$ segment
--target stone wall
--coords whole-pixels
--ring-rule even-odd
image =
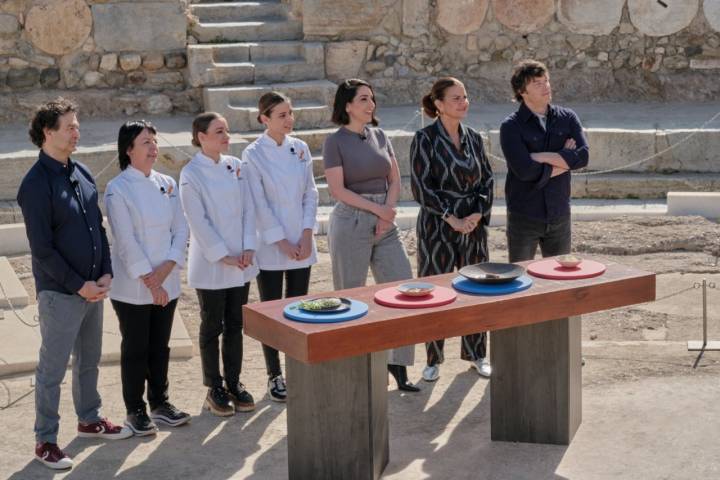
[[[475,100],[497,102],[510,100],[509,76],[513,62],[530,57],[544,61],[551,69],[556,101],[692,101],[717,99],[720,93],[720,0],[367,0],[363,2],[348,0],[306,0],[302,3],[305,38],[326,40],[326,66],[329,77],[334,80],[354,76],[371,79],[386,103],[404,104],[417,101],[433,79],[444,74],[456,75],[466,82]]]
[[[61,94],[79,102],[84,115],[103,115],[166,114],[174,111],[193,112],[201,108],[200,92],[186,87],[187,0],[1,0],[0,5],[0,121],[16,121],[19,116],[26,116],[38,103]]]

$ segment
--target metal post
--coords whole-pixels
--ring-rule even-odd
[[[720,351],[720,341],[708,341],[707,336],[707,291],[708,287],[712,289],[716,288],[714,283],[708,284],[707,280],[703,279],[701,284],[695,284],[695,288],[702,288],[703,337],[702,341],[688,341],[688,351]]]

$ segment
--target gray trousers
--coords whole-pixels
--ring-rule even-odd
[[[41,291],[38,296],[39,324],[41,335],[41,345],[36,373],[35,401],[36,409],[35,433],[37,442],[46,442],[57,443],[59,417],[60,386],[63,380],[71,354],[73,358],[73,371],[72,390],[75,412],[80,422],[92,423],[100,420],[101,399],[97,390],[98,366],[101,356],[103,313],[103,302],[89,303],[78,295],[72,295],[51,291]]]
[[[338,202],[331,213],[328,230],[328,245],[332,263],[333,282],[335,290],[365,286],[369,267],[376,283],[412,279],[412,269],[396,226],[378,238],[375,237],[375,227],[378,218],[372,213]],[[414,362],[414,344],[389,350],[388,364],[411,366]],[[385,202],[385,193],[376,195],[362,195],[377,203]]]

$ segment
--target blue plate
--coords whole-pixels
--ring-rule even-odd
[[[359,301],[350,299],[350,309],[342,312],[334,313],[325,312],[323,313],[315,313],[303,310],[299,308],[300,301],[296,301],[287,305],[283,311],[285,317],[291,320],[307,323],[337,323],[356,319],[362,317],[368,313],[368,305]]]
[[[532,285],[533,281],[528,275],[523,275],[510,282],[497,284],[490,284],[478,283],[467,279],[462,276],[458,276],[452,280],[452,286],[457,290],[464,293],[479,295],[487,295],[487,296],[508,294],[526,290]]]

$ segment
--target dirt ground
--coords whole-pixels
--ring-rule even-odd
[[[610,387],[625,382],[650,380],[667,376],[694,376],[717,375],[720,371],[720,356],[706,356],[698,368],[690,368],[695,357],[682,347],[687,339],[700,339],[700,290],[694,287],[699,278],[720,273],[715,254],[720,240],[720,225],[699,217],[621,217],[603,221],[575,222],[573,245],[576,253],[620,262],[659,274],[657,308],[648,309],[647,305],[624,308],[583,316],[583,355],[588,362],[583,375],[583,387]],[[265,374],[261,348],[255,340],[246,337],[242,380],[255,396],[258,408],[268,418],[262,438],[257,438],[246,447],[248,458],[266,447],[275,452],[263,454],[267,461],[283,461],[283,437],[282,406],[269,402],[265,393]],[[5,381],[7,395],[16,401],[11,409],[0,413],[0,431],[17,423],[16,415],[27,416],[17,440],[0,440],[0,451],[12,445],[10,459],[0,460],[0,479],[29,461],[29,448],[18,448],[15,442],[32,445],[33,395],[23,396],[32,375],[24,375]],[[188,362],[173,362],[170,368],[171,391],[180,406],[199,415],[203,388],[200,384],[198,355]],[[119,367],[112,365],[101,369],[101,385],[106,409],[120,419],[123,411],[120,390]],[[332,290],[329,256],[325,237],[318,237],[319,263],[313,267],[310,293],[318,293]],[[197,352],[199,321],[197,296],[185,284],[179,304],[180,313]],[[490,229],[491,261],[506,261],[505,229],[498,227]],[[34,294],[28,256],[19,256],[10,260],[32,298]],[[467,367],[458,360],[459,343],[449,341],[445,373],[467,372]],[[73,432],[65,426],[72,414],[71,400],[65,387],[62,407],[67,412],[60,432],[64,440],[73,439]],[[234,475],[242,479],[242,465],[230,464],[208,477],[226,478]],[[423,348],[417,345],[415,366],[409,371],[412,380],[418,381],[424,361]],[[403,231],[402,236],[412,263],[415,264],[415,237],[413,231]],[[391,397],[391,413],[415,401],[402,396],[397,398]],[[11,478],[38,478],[29,474],[40,471],[29,465]],[[673,302],[693,295],[692,308],[673,308]],[[709,334],[720,339],[720,327],[714,314]],[[240,435],[253,422],[249,420],[229,430]],[[102,472],[102,466],[89,463],[84,473]],[[708,303],[714,313],[720,304],[713,294]],[[461,377],[470,390],[477,377]],[[249,301],[258,301],[257,290],[253,283]],[[278,467],[267,467],[272,471],[283,471]],[[210,439],[216,432],[205,432]],[[660,347],[648,347],[649,342]],[[631,350],[624,345],[636,345]],[[0,391],[0,405],[4,395]]]
[[[573,248],[575,253],[591,255],[595,258],[612,260],[659,274],[711,274],[720,273],[716,255],[720,247],[720,224],[701,217],[619,217],[602,221],[576,222],[573,226]],[[681,340],[697,337],[699,330],[697,310],[683,315],[673,315],[646,311],[634,306],[583,316],[583,340],[596,341]],[[326,236],[317,236],[319,260],[312,270],[310,293],[332,292],[332,276]],[[197,342],[199,331],[199,308],[195,290],[187,286],[185,274],[183,270],[183,288],[178,307],[197,353]],[[507,261],[505,227],[489,228],[490,261]],[[12,266],[19,275],[33,302],[34,288],[28,254],[10,259]],[[405,230],[400,233],[415,271],[415,231]],[[259,301],[256,284],[252,282],[249,302]],[[662,375],[665,369],[659,366],[658,371],[642,370],[643,375]],[[692,287],[692,283],[679,283],[670,293]],[[658,293],[659,301],[672,301],[672,297],[662,300],[666,296]],[[367,284],[374,284],[370,273]],[[613,380],[612,367],[607,379]],[[684,293],[699,295],[699,290],[695,291]],[[628,372],[622,372],[623,379]]]

